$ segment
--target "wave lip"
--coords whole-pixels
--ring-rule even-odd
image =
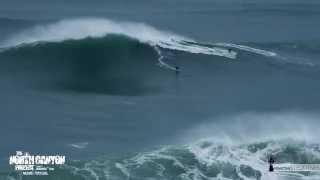
[[[278,54],[273,52],[260,49],[254,48],[247,46],[234,44],[228,43],[216,43],[215,45],[223,47],[227,47],[239,49],[241,50],[250,52],[262,55],[269,57],[273,57],[278,56],[276,55]]]
[[[235,52],[230,53],[227,49],[215,47],[210,47],[199,45],[192,39],[168,32],[158,30],[152,27],[142,23],[122,22],[117,22],[106,19],[92,18],[88,18],[84,19],[78,19],[64,20],[45,26],[37,26],[29,30],[23,32],[8,39],[1,44],[2,47],[14,47],[25,44],[30,44],[40,42],[59,42],[72,39],[75,40],[91,37],[100,38],[112,34],[124,35],[155,47],[159,47],[171,50],[175,50],[198,54],[215,55],[233,59],[237,58]],[[185,43],[187,42],[193,42],[191,43]]]

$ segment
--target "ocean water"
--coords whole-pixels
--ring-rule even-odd
[[[176,5],[160,4],[161,10],[133,7],[136,11],[126,11],[120,8],[111,13],[72,14],[48,15],[40,20],[31,13],[22,11],[11,17],[9,11],[0,12],[4,18],[0,19],[0,173],[0,179],[105,180],[207,180],[211,179],[228,180],[319,179],[319,172],[301,173],[268,173],[268,156],[273,155],[278,163],[320,163],[319,123],[320,111],[320,61],[320,22],[320,4],[315,1],[305,2],[298,1],[262,2],[253,3],[217,2],[182,3],[178,0]],[[9,166],[8,159],[16,150],[44,154],[64,154],[67,158],[66,164],[58,167],[50,176],[22,176]]]

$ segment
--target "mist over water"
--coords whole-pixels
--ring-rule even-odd
[[[181,3],[176,1],[176,5],[157,2],[168,9],[147,9],[137,5],[133,7],[142,11],[125,11],[122,7],[110,12],[88,12],[71,9],[66,15],[49,12],[41,21],[33,16],[27,8],[15,14],[9,9],[0,13],[9,18],[0,19],[0,36],[0,123],[0,170],[6,174],[0,177],[19,179],[19,174],[9,172],[7,158],[17,150],[49,154],[61,153],[70,158],[67,164],[45,179],[166,179],[170,180],[183,179],[257,179],[261,180],[278,179],[318,179],[319,173],[268,174],[268,158],[272,153],[279,163],[319,163],[319,94],[320,90],[319,79],[319,22],[318,2],[295,2],[289,3],[285,1],[269,3],[210,2],[206,1]],[[22,177],[22,179],[31,179],[34,177]]]

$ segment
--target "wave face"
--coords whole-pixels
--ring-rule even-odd
[[[0,54],[0,58],[5,60],[1,62],[1,73],[6,74],[16,73],[17,77],[10,76],[22,83],[32,87],[39,88],[62,90],[67,90],[75,92],[82,92],[135,95],[143,93],[146,88],[143,81],[153,70],[158,69],[154,66],[157,62],[158,55],[152,47],[124,36],[113,35],[103,38],[88,38],[81,40],[69,40],[62,42],[53,42],[41,43],[8,49]],[[143,71],[142,67],[149,67]]]
[[[105,19],[74,19],[72,20],[64,20],[53,24],[38,26],[21,32],[8,38],[0,44],[2,50],[0,53],[2,73],[9,73],[16,72],[22,80],[21,84],[38,88],[62,90],[77,92],[103,93],[112,94],[137,95],[157,91],[159,87],[149,86],[146,79],[159,73],[163,76],[158,68],[153,66],[156,64],[165,69],[176,71],[176,63],[174,60],[167,64],[168,54],[177,54],[186,53],[192,55],[199,55],[216,56],[213,58],[224,60],[237,58],[237,50],[260,55],[266,57],[276,57],[278,54],[241,45],[220,43],[214,44],[201,44],[191,39],[176,34],[158,30],[150,26],[140,23],[130,23],[116,22]]]
[[[171,33],[158,30],[150,26],[140,23],[121,23],[103,19],[75,19],[73,20],[66,20],[50,25],[37,27],[8,39],[1,45],[4,47],[14,47],[23,44],[27,44],[45,41],[46,42],[59,42],[70,39],[82,39],[88,37],[97,37],[95,38],[103,37],[110,34],[117,34],[126,36],[137,40],[143,43],[146,43],[152,46],[157,46],[168,49],[183,51],[194,53],[213,55],[224,56],[230,58],[235,58],[235,55],[224,49],[218,48],[211,48],[189,43],[194,41],[188,38]]]

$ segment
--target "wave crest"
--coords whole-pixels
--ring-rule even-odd
[[[111,34],[123,35],[137,40],[155,47],[156,46],[167,49],[199,54],[214,55],[221,56],[233,59],[237,57],[235,52],[230,52],[226,49],[222,48],[202,46],[198,44],[192,39],[168,32],[158,30],[152,27],[142,23],[122,22],[117,22],[106,19],[96,19],[92,18],[90,19],[81,19],[63,20],[59,22],[44,26],[38,26],[14,36],[8,39],[1,44],[2,47],[11,47],[18,46],[22,44],[29,44],[43,41],[48,42],[59,42],[71,39],[76,40],[91,37],[100,38]]]

